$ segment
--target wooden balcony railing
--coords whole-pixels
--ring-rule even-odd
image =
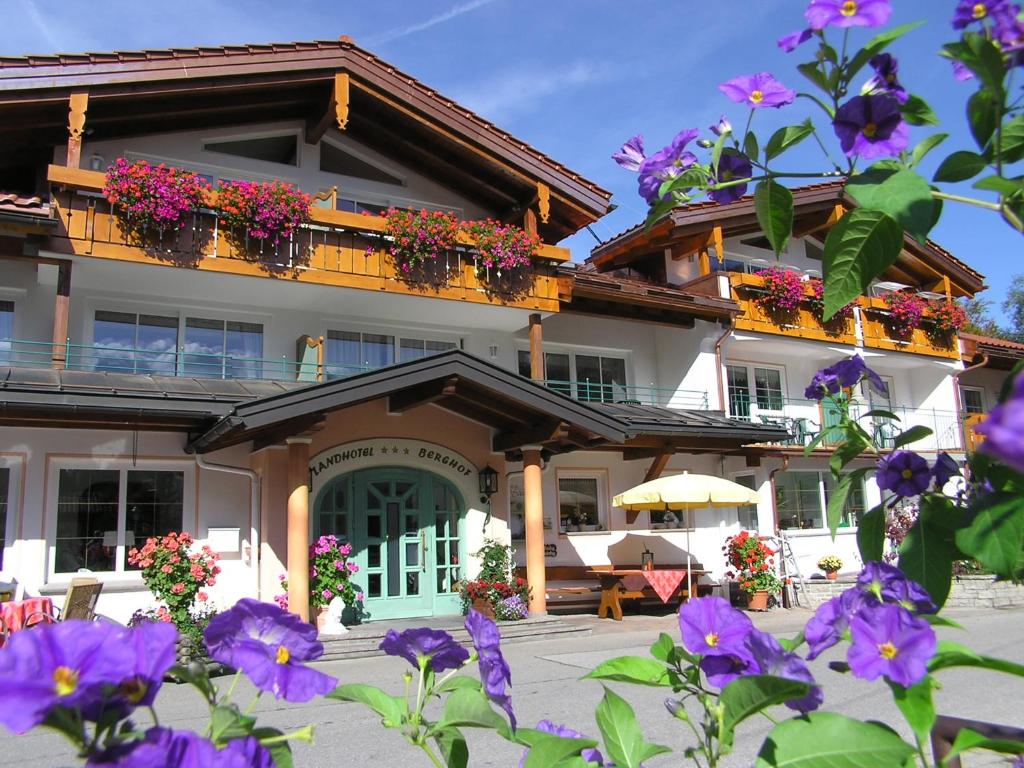
[[[51,165],[48,174],[59,226],[48,247],[59,252],[105,259],[157,264],[326,285],[332,285],[557,312],[570,287],[555,275],[555,266],[571,258],[568,249],[542,244],[531,268],[524,272],[499,274],[480,265],[471,238],[460,236],[460,245],[437,262],[415,274],[400,274],[387,252],[384,218],[313,207],[309,224],[278,245],[244,241],[220,225],[213,210],[197,210],[186,227],[172,233],[127,233],[102,193],[105,177],[102,173]]]
[[[852,318],[823,323],[818,315],[806,303],[786,315],[774,315],[767,312],[756,301],[757,297],[764,292],[764,279],[758,274],[730,273],[729,277],[735,298],[743,308],[743,314],[736,319],[735,324],[738,329],[851,345],[856,345],[855,323]],[[812,298],[811,289],[806,287],[807,298]]]
[[[925,355],[956,359],[960,357],[959,345],[956,334],[952,334],[946,339],[932,337],[923,329],[915,329],[904,338],[895,334],[887,321],[888,306],[884,298],[862,298],[861,320],[865,346],[869,347],[902,351]]]

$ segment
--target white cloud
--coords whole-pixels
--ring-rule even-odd
[[[372,47],[414,34],[444,23],[464,14],[468,13],[494,2],[496,0],[469,0],[471,1],[456,5],[443,12],[429,18],[424,21],[407,26],[391,30],[368,40],[367,45]]]
[[[453,98],[459,103],[496,122],[507,119],[512,115],[530,110],[551,95],[562,93],[570,89],[607,82],[619,76],[615,68],[607,64],[584,61],[578,61],[559,68],[516,69],[503,71],[463,89],[454,91]]]
[[[22,0],[21,3],[25,10],[26,16],[30,24],[46,42],[49,52],[62,52],[64,49],[56,35],[53,33],[51,24],[41,15],[33,0]]]

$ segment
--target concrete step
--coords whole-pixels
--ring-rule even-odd
[[[388,629],[400,631],[409,627],[429,626],[433,629],[448,631],[461,645],[471,648],[473,643],[464,628],[461,618],[408,620],[393,623],[384,621],[353,627],[348,634],[339,636],[320,636],[325,648],[321,661],[330,661],[355,658],[363,658],[384,655],[378,648]],[[563,637],[579,637],[591,635],[591,629],[553,616],[549,616],[514,622],[498,622],[503,643],[528,642],[534,640],[555,639]]]

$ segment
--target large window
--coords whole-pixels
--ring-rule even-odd
[[[262,377],[263,333],[262,324],[188,317],[185,322],[185,340],[183,362],[183,373],[188,376],[218,378],[257,379]]]
[[[985,413],[985,399],[983,389],[972,387],[961,387],[961,395],[964,412],[968,414],[980,414]]]
[[[826,510],[829,496],[835,486],[831,474],[814,471],[791,471],[777,474],[775,482],[776,506],[780,529],[821,529],[826,527]],[[854,484],[846,501],[840,527],[854,526],[865,510],[863,482]]]
[[[11,301],[0,301],[0,364],[8,364],[11,360],[12,354],[12,342],[14,335],[14,303]]]
[[[0,467],[0,572],[3,568],[4,550],[8,543],[6,534],[9,510],[10,478],[10,469],[7,467]]]
[[[741,364],[729,364],[726,368],[730,415],[737,418],[752,419],[759,413],[780,414],[784,406],[784,389],[781,369],[764,366],[749,366]]]
[[[570,474],[563,474],[558,477],[559,511],[560,528],[561,532],[582,531],[598,531],[606,529],[605,521],[608,507],[603,498],[603,477],[597,474],[574,472]]]
[[[99,572],[122,572],[128,570],[126,551],[132,547],[141,546],[148,537],[182,530],[184,515],[185,473],[181,471],[122,469],[62,468],[57,473],[57,506],[53,556],[55,573],[73,573],[83,569]]]
[[[92,367],[101,371],[175,375],[176,367],[179,319],[175,317],[96,310],[93,331]]]
[[[743,529],[750,531],[756,531],[759,529],[758,504],[750,504],[748,505],[742,505],[737,507],[738,522]],[[734,477],[734,481],[738,484],[750,489],[756,491],[756,483],[754,474],[742,474]]]
[[[612,402],[621,402],[629,399],[626,374],[626,360],[620,357],[595,354],[548,352],[545,356],[544,378],[550,388],[583,401]],[[526,350],[518,350],[518,372],[525,377],[531,376],[530,353]]]
[[[284,135],[226,139],[207,141],[203,143],[203,150],[261,161],[294,166],[298,165],[298,140],[295,134]]]
[[[407,362],[456,348],[457,344],[452,341],[432,340],[382,334],[329,330],[327,335],[325,356],[327,376],[336,378],[348,376],[388,366],[397,362]]]

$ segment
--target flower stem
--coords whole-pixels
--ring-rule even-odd
[[[413,714],[413,721],[417,727],[417,732],[422,718],[422,711],[424,693],[425,671],[426,666],[429,661],[426,657],[422,657],[419,662],[419,678],[417,684],[417,691],[415,708]]]
[[[225,699],[229,703],[231,699],[242,674],[242,670],[238,670],[234,676],[227,692]]]
[[[933,190],[932,195],[934,198],[958,202],[1000,212],[1002,208],[999,204],[968,197],[941,192]]]
[[[438,768],[445,768],[444,764],[434,753],[427,744],[423,742],[419,742],[419,745],[430,759],[434,766]]]

